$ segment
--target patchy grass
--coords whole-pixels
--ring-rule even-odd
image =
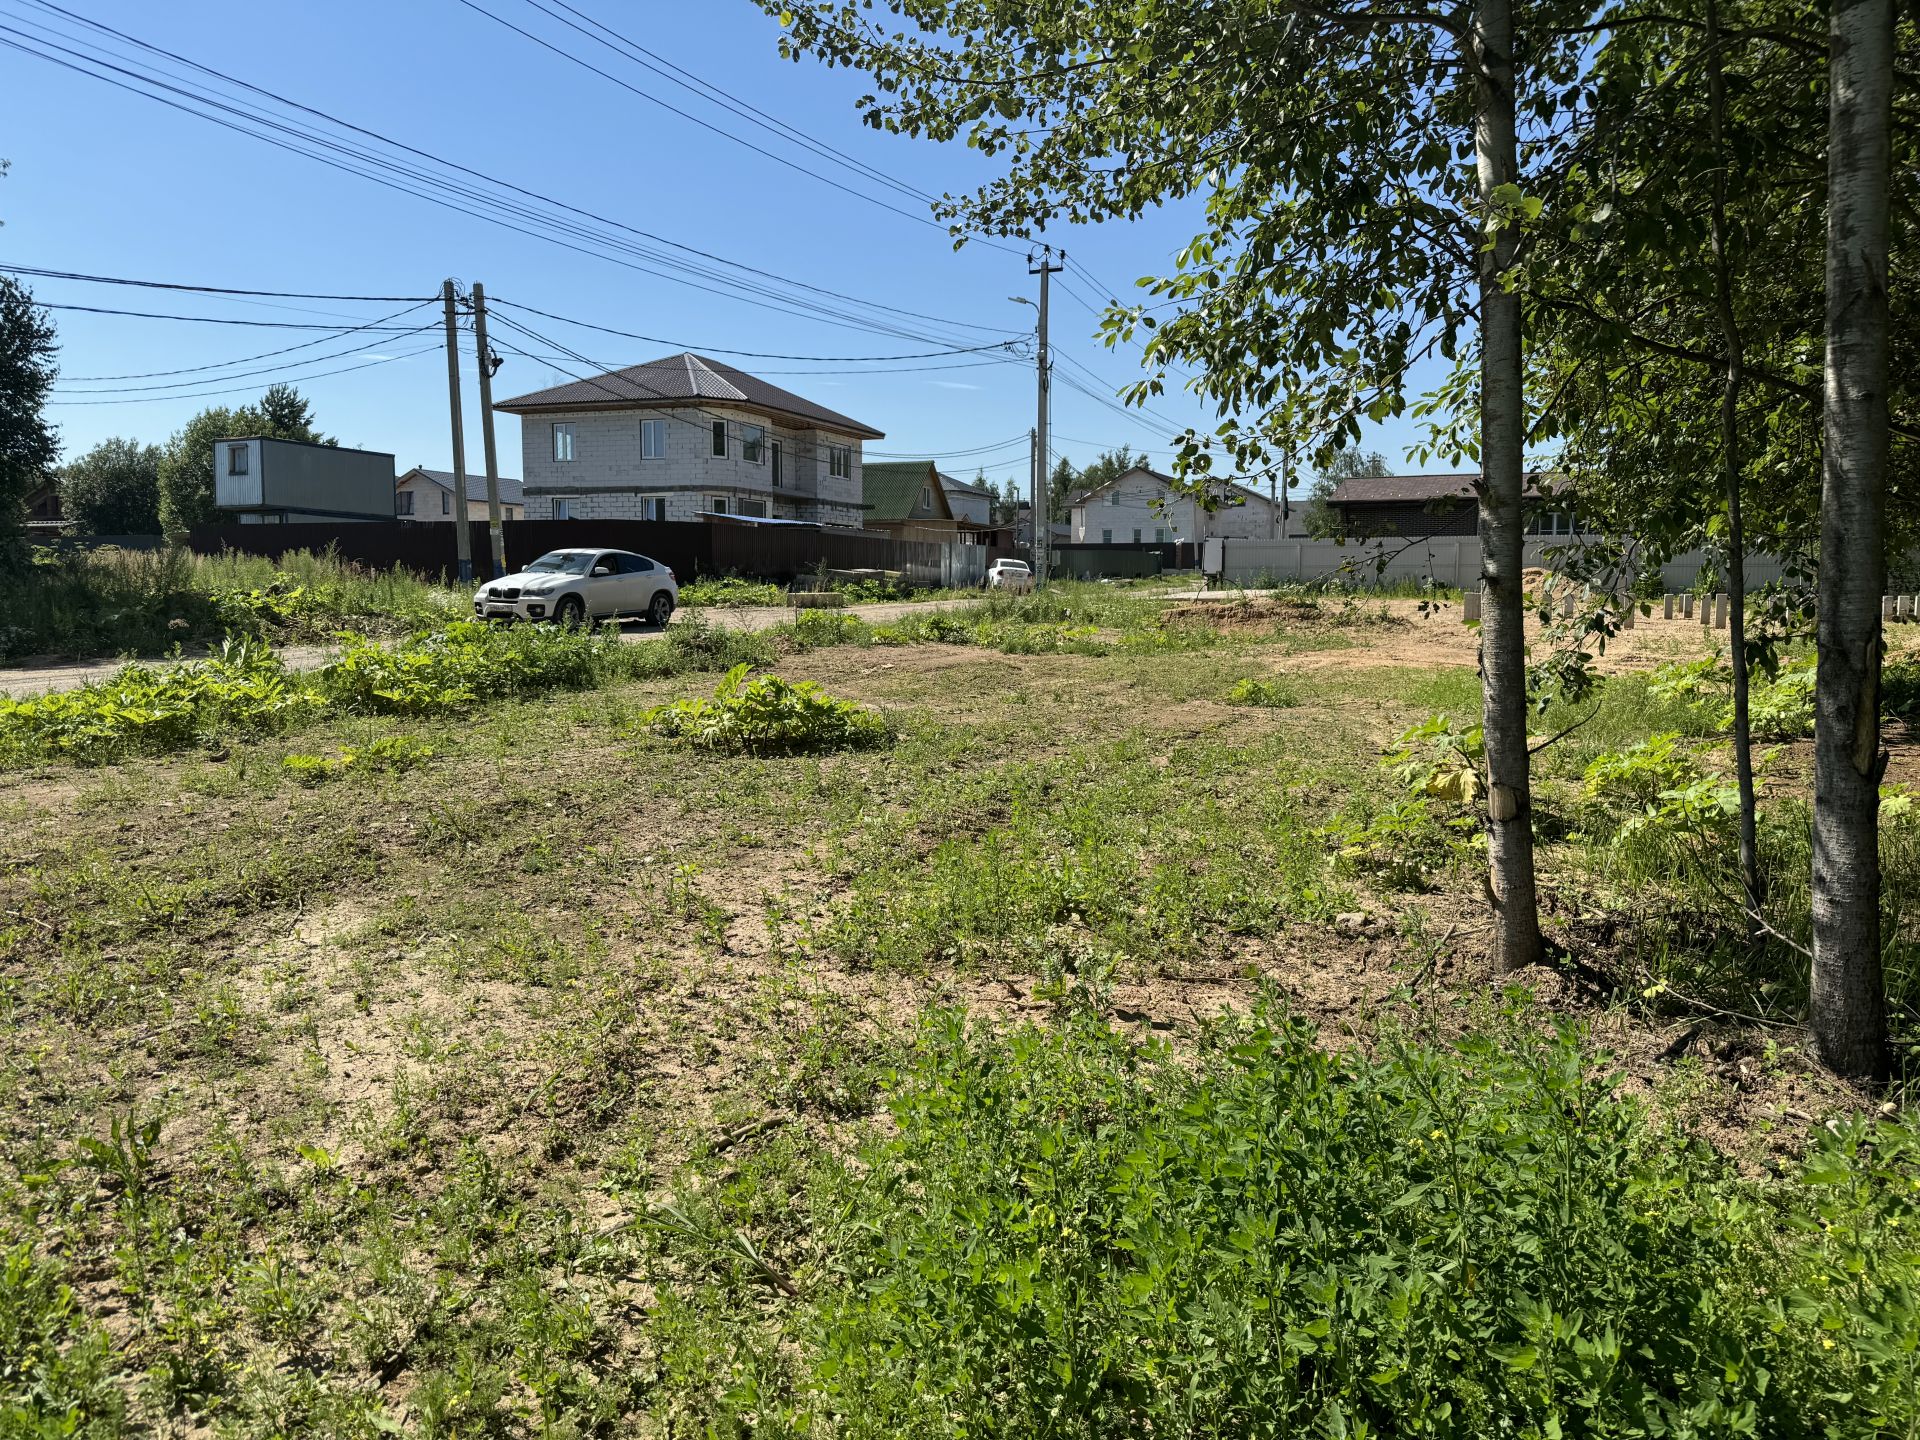
[[[342,628],[377,635],[395,635],[468,615],[470,591],[426,582],[401,568],[377,572],[327,554],[292,553],[277,561],[229,553],[208,557],[172,547],[151,552],[110,549],[67,551],[36,549],[26,570],[0,579],[0,660],[45,653],[84,655],[161,654],[177,645],[212,644],[230,634],[285,643],[325,640]]]
[[[1855,1103],[1814,1076],[1787,1032],[1717,1020],[1631,986],[1610,998],[1542,970],[1534,998],[1480,999],[1478,866],[1444,859],[1410,892],[1342,859],[1331,829],[1366,825],[1408,796],[1383,754],[1432,712],[1475,713],[1471,666],[1401,660],[1451,621],[1275,610],[1251,625],[1168,617],[1137,590],[967,606],[957,642],[815,612],[768,636],[677,625],[575,688],[486,684],[458,706],[335,704],[291,724],[97,770],[49,763],[0,776],[0,1434],[443,1435],[1034,1434],[1381,1431],[1628,1430],[1636,1413],[1697,1435],[1748,1412],[1764,1433],[1903,1431],[1911,1421],[1913,1141],[1897,1122],[1805,1132]],[[1542,756],[1547,924],[1585,959],[1637,954],[1580,809],[1631,790],[1583,792],[1597,759],[1668,732],[1710,766],[1717,738],[1630,678],[1604,687],[1600,714]],[[891,745],[810,753],[710,752],[649,731],[647,712],[699,696],[743,662],[884,716]],[[1092,628],[1097,648],[1026,653],[981,636]],[[1239,680],[1285,683],[1289,707],[1226,704]],[[1667,948],[1675,967],[1711,957],[1675,920]]]

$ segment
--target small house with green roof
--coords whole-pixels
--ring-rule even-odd
[[[950,543],[958,539],[961,527],[947,499],[938,470],[928,461],[881,462],[867,461],[863,468],[865,527],[901,539]]]

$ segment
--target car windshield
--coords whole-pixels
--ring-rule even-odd
[[[999,561],[999,568],[1011,571],[1026,572],[1029,567],[1025,562],[1009,561]]]
[[[589,573],[596,557],[590,553],[557,551],[541,556],[526,567],[529,572],[555,572],[573,575],[585,575]]]

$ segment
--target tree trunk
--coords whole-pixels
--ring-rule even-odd
[[[1519,239],[1512,223],[1499,223],[1479,260],[1481,367],[1481,522],[1483,609],[1480,664],[1484,695],[1484,731],[1488,778],[1490,892],[1495,919],[1491,956],[1495,972],[1509,972],[1537,962],[1541,957],[1531,826],[1523,592],[1524,412],[1520,299],[1504,285]],[[1518,181],[1512,0],[1480,0],[1474,13],[1471,43],[1476,73],[1475,150],[1482,207],[1489,217],[1504,213],[1495,192]]]
[[[1878,729],[1888,423],[1889,314],[1887,284],[1893,26],[1893,0],[1835,0],[1830,31],[1830,109],[1821,547],[1818,593],[1812,904],[1813,939],[1811,1021],[1815,1046],[1825,1063],[1846,1076],[1885,1075],[1888,1061],[1879,913],[1878,786],[1886,764]]]
[[[1725,358],[1720,424],[1721,462],[1727,510],[1727,561],[1733,713],[1732,735],[1739,803],[1739,855],[1749,937],[1757,940],[1762,934],[1761,906],[1764,898],[1757,847],[1757,811],[1750,722],[1750,679],[1745,636],[1745,541],[1741,502],[1742,468],[1738,439],[1738,407],[1744,379],[1744,345],[1732,299],[1732,279],[1726,214],[1729,158],[1725,134],[1726,95],[1717,0],[1706,4],[1710,133],[1715,157],[1710,197],[1711,246],[1714,264],[1715,296]]]

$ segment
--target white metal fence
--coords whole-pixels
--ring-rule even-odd
[[[1336,579],[1362,587],[1429,580],[1462,589],[1479,585],[1481,553],[1479,540],[1471,537],[1435,537],[1410,542],[1403,539],[1345,543],[1329,540],[1210,540],[1207,547],[1220,546],[1219,577],[1227,583],[1244,585],[1270,579],[1279,583]],[[1705,553],[1695,550],[1676,557],[1660,568],[1662,591],[1680,592],[1691,589],[1706,562]],[[1747,559],[1748,586],[1758,586],[1779,578],[1783,567],[1770,557],[1755,555]],[[1544,540],[1529,541],[1524,547],[1525,565],[1552,568],[1552,550],[1566,546],[1564,541]]]

